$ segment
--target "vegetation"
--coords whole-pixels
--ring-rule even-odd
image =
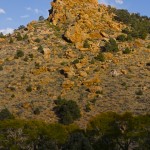
[[[88,41],[89,40],[85,40],[83,46],[85,48],[90,48],[90,45]]]
[[[30,84],[26,89],[27,92],[31,92],[32,90],[32,86]]]
[[[5,38],[5,36],[1,31],[0,34],[0,38]]]
[[[46,19],[42,16],[39,16],[39,21],[42,21]]]
[[[14,42],[12,38],[12,36],[9,41],[10,44]]]
[[[19,57],[23,57],[24,56],[24,52],[21,50],[17,50],[15,57],[17,60]]]
[[[110,38],[108,42],[105,43],[104,50],[106,52],[118,52],[119,48],[118,50],[118,45],[114,39],[112,38]]]
[[[14,119],[14,117],[9,111],[6,107],[5,109],[1,110],[0,113],[0,121],[6,120],[9,119]]]
[[[57,105],[54,109],[59,118],[60,118],[60,122],[67,125],[68,124],[73,123],[73,122],[81,117],[80,110],[76,102],[71,100],[69,100],[69,101],[60,99],[56,101],[56,105]]]
[[[123,42],[127,40],[125,35],[124,34],[120,34],[122,35],[119,35],[116,39],[121,42]]]
[[[37,37],[34,41],[37,43],[40,43],[41,40],[38,38]]]
[[[124,49],[123,54],[127,54],[131,53],[131,50],[129,48],[125,48],[125,51]]]
[[[59,124],[47,124],[43,122],[39,121],[33,121],[17,120],[13,118],[9,118],[5,116],[0,122],[0,145],[1,149],[28,149],[47,150],[51,149],[56,150],[112,150],[119,150],[140,149],[149,150],[150,146],[150,115],[144,115],[134,116],[130,113],[126,113],[121,115],[119,115],[113,112],[109,112],[105,113],[102,113],[91,119],[87,126],[86,130],[81,129],[75,125],[70,125],[66,126]],[[6,115],[6,110],[2,112]]]
[[[38,48],[38,52],[42,53],[43,55],[44,53],[44,51],[42,46],[40,45]]]
[[[3,69],[3,66],[1,64],[0,66],[0,71],[4,70]]]
[[[105,57],[103,53],[99,53],[95,58],[97,60],[103,62],[105,61]]]
[[[16,38],[18,41],[22,41],[23,39],[19,31],[16,36]]]
[[[150,32],[150,18],[149,18],[146,16],[140,16],[140,14],[138,13],[131,13],[131,14],[126,10],[122,9],[118,9],[110,8],[110,10],[114,12],[117,15],[113,18],[116,20],[120,22],[122,22],[129,26],[131,26],[131,29],[126,30],[126,34],[128,34],[132,36],[134,38],[138,38],[145,39]]]

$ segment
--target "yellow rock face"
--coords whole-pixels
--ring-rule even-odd
[[[50,14],[48,19],[55,25],[63,26],[67,26],[64,36],[68,41],[70,41],[75,44],[76,48],[77,48],[83,51],[89,50],[90,49],[85,49],[83,48],[83,44],[86,39],[99,39],[108,37],[108,35],[104,32],[108,29],[111,29],[117,31],[121,30],[122,26],[118,23],[117,23],[112,20],[113,14],[109,14],[108,12],[108,8],[107,7],[103,5],[99,6],[97,0],[56,0],[51,3],[52,7],[51,11],[50,9]]]

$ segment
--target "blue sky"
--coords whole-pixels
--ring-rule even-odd
[[[50,7],[50,1],[52,0],[0,0],[0,32],[6,33],[10,32],[14,29],[18,28],[21,25],[25,25],[29,22],[33,20],[38,20],[39,16],[43,15],[46,19],[48,16],[48,10]],[[142,15],[146,15],[150,17],[150,0],[107,0],[99,0],[99,3],[103,3],[107,4],[112,5],[118,8],[128,9],[131,12],[138,12]]]

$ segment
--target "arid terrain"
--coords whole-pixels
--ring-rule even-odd
[[[42,120],[48,122],[56,122],[58,119],[53,110],[55,106],[54,100],[63,99],[76,101],[80,108],[82,117],[76,122],[82,126],[86,125],[90,118],[101,112],[114,111],[118,113],[122,113],[128,111],[136,115],[150,113],[150,36],[149,32],[145,38],[135,38],[124,40],[117,38],[121,35],[127,39],[128,34],[122,31],[127,28],[131,30],[131,26],[115,19],[116,15],[114,9],[108,6],[98,4],[96,0],[63,0],[65,1],[57,0],[53,2],[48,19],[39,21],[33,21],[24,28],[16,29],[14,33],[5,37],[0,38],[0,110],[7,108],[16,118],[27,119],[33,119]],[[108,43],[111,44],[111,38],[118,48],[109,49]]]

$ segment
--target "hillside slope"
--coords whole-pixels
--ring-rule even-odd
[[[119,113],[127,111],[131,111],[135,114],[148,113],[150,109],[150,51],[149,47],[150,41],[150,37],[149,33],[145,39],[135,38],[128,40],[116,40],[119,35],[123,35],[127,38],[129,34],[121,32],[126,28],[132,28],[128,25],[113,18],[117,15],[111,9],[103,5],[99,5],[96,1],[87,1],[87,3],[80,1],[65,0],[65,1],[56,0],[52,5],[49,18],[43,21],[34,21],[28,24],[26,28],[16,30],[13,34],[4,38],[0,38],[0,109],[7,108],[18,118],[35,119],[39,119],[50,122],[58,121],[53,109],[55,105],[54,100],[60,99],[72,100],[76,101],[80,108],[82,113],[82,117],[78,122],[83,125],[86,124],[89,118],[101,112],[114,111]],[[40,113],[36,114],[35,111],[37,108]],[[114,44],[115,48],[111,49]],[[114,41],[111,43],[112,37]]]

